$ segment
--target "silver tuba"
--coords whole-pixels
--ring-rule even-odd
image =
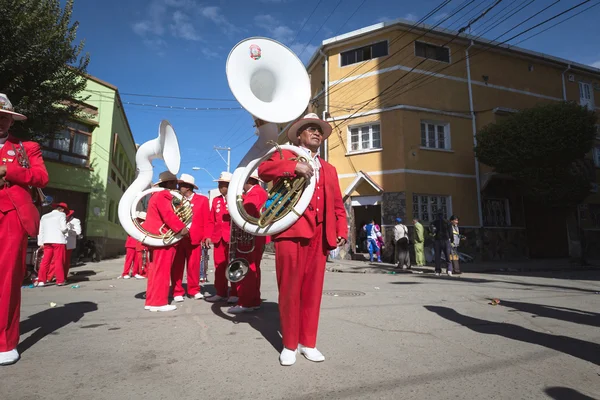
[[[163,247],[178,242],[182,237],[163,226],[159,235],[153,234],[144,229],[137,220],[136,215],[140,201],[146,196],[158,191],[167,190],[159,187],[148,189],[151,185],[153,176],[152,159],[163,159],[169,171],[174,174],[179,173],[180,163],[180,152],[177,137],[171,124],[166,120],[162,120],[159,126],[158,137],[145,143],[137,149],[136,160],[137,177],[122,196],[118,208],[118,214],[120,222],[127,234],[143,244],[153,247]],[[190,202],[178,191],[170,190],[173,197],[172,205],[173,210],[187,227],[191,226],[192,211]]]

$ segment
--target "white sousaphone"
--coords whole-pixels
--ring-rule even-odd
[[[166,119],[159,124],[158,137],[141,145],[136,153],[136,162],[137,176],[122,196],[118,208],[118,214],[120,222],[127,234],[145,245],[153,247],[161,247],[174,244],[182,238],[163,225],[160,230],[160,234],[154,234],[147,231],[137,222],[136,215],[139,203],[144,197],[155,192],[167,190],[159,187],[148,189],[151,185],[153,176],[152,159],[162,159],[171,173],[175,174],[179,172],[181,158],[177,137],[171,124]],[[170,190],[173,197],[172,204],[173,210],[188,229],[191,225],[192,210],[189,201],[176,190]]]
[[[244,184],[261,163],[271,157],[274,152],[281,150],[288,150],[295,154],[297,160],[307,162],[316,170],[317,166],[299,147],[291,145],[275,145],[281,131],[277,125],[290,122],[283,132],[305,112],[310,100],[310,80],[305,67],[298,57],[288,48],[275,40],[259,37],[252,37],[239,42],[231,51],[227,59],[226,74],[231,91],[242,107],[255,117],[268,123],[257,128],[257,140],[236,168],[231,179],[227,196],[228,208],[233,222],[244,231],[255,236],[266,236],[280,233],[294,224],[309,204],[315,189],[315,180],[311,179],[307,181],[303,178],[283,178],[269,190],[269,198],[259,218],[248,215],[244,210],[242,197]]]

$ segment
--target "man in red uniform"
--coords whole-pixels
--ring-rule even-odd
[[[182,174],[179,182],[179,189],[183,196],[191,202],[193,214],[189,235],[185,237],[179,242],[177,252],[172,270],[173,293],[175,302],[180,302],[184,301],[185,290],[182,285],[184,269],[187,260],[187,295],[196,299],[200,299],[204,298],[200,290],[200,265],[202,253],[202,247],[207,237],[209,225],[210,212],[208,198],[205,196],[194,193],[194,189],[198,189],[193,176],[186,174]]]
[[[210,302],[218,302],[226,299],[229,304],[236,304],[238,300],[236,288],[233,284],[228,294],[228,281],[226,278],[226,270],[229,260],[230,227],[231,219],[229,212],[226,198],[229,184],[232,174],[228,172],[222,172],[219,179],[215,180],[218,184],[220,195],[214,198],[210,212],[209,233],[205,242],[206,246],[210,246],[214,243],[214,250],[213,255],[215,267],[215,277],[214,284],[217,294],[204,299]]]
[[[317,362],[325,360],[323,354],[316,349],[316,342],[325,268],[328,252],[345,243],[348,232],[346,214],[339,186],[337,171],[332,165],[319,158],[318,153],[321,142],[330,135],[332,128],[327,122],[323,121],[315,114],[309,114],[289,127],[288,139],[304,150],[308,159],[312,158],[317,166],[315,170],[307,163],[291,160],[296,157],[292,152],[283,151],[283,160],[276,151],[271,158],[260,165],[258,171],[260,178],[267,182],[288,178],[303,177],[316,180],[315,191],[307,209],[294,225],[274,237],[276,256],[276,270],[279,293],[279,307],[281,323],[281,331],[284,348],[279,358],[281,365],[291,365],[295,363],[297,350],[309,360]]]
[[[174,305],[168,305],[171,270],[177,250],[177,244],[151,248],[151,267],[148,275],[145,308],[153,312],[162,311],[172,311],[178,308]],[[152,234],[161,234],[160,229],[164,224],[166,228],[185,236],[189,233],[187,228],[175,213],[171,205],[173,197],[169,190],[177,190],[177,177],[168,171],[159,174],[159,180],[155,185],[168,189],[153,194],[148,203],[146,219],[142,227]]]
[[[27,235],[34,237],[38,234],[40,215],[32,200],[29,187],[45,187],[49,180],[39,145],[33,142],[22,142],[8,133],[14,121],[21,121],[27,119],[24,115],[14,112],[12,105],[6,95],[0,93],[0,290],[0,365],[14,364],[19,358],[17,347],[19,340],[19,331],[21,292],[21,285],[26,269]]]
[[[237,305],[228,309],[228,313],[236,314],[253,311],[259,308],[261,303],[260,282],[261,279],[260,266],[267,238],[264,236],[256,236],[254,239],[254,250],[250,253],[237,253],[237,257],[245,258],[249,264],[249,270],[245,277],[239,282],[235,283],[239,299]],[[248,178],[244,187],[243,202],[246,212],[250,215],[256,217],[260,217],[260,212],[268,197],[268,193],[259,184],[259,176],[255,173]],[[243,244],[237,244],[241,251],[245,251]]]
[[[141,243],[129,235],[125,243],[126,253],[123,272],[121,276],[124,279],[129,279],[133,276],[137,279],[145,279],[142,269],[142,259],[141,257],[143,249]],[[146,218],[146,213],[138,211],[136,214],[138,223],[142,224]]]

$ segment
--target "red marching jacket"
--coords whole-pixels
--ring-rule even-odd
[[[49,177],[43,161],[40,146],[34,142],[22,142],[23,149],[28,159],[29,168],[25,168],[22,164],[27,163],[21,149],[20,140],[10,135],[0,151],[0,165],[6,165],[5,185],[0,187],[0,212],[6,212],[15,209],[22,225],[29,236],[37,236],[39,231],[40,217],[39,212],[34,204],[28,186],[43,188],[48,184]]]
[[[337,246],[337,237],[347,238],[348,230],[346,213],[342,198],[336,168],[319,157],[321,166],[320,170],[321,180],[324,191],[324,220],[327,250],[334,250]],[[274,152],[271,158],[260,164],[258,168],[259,177],[266,182],[276,181],[281,178],[296,178],[295,169],[297,161],[290,160],[297,156],[289,151],[283,150],[283,159],[280,158],[279,152]],[[309,239],[313,237],[316,224],[316,209],[309,205],[301,217],[288,229],[272,237],[276,240],[281,239],[300,238]],[[315,195],[310,204],[315,203]]]
[[[226,200],[221,194],[220,196],[213,198],[212,207],[210,211],[209,228],[210,236],[208,235],[213,243],[217,243],[222,239],[228,244],[230,240],[230,224],[231,218],[228,210]]]
[[[142,227],[152,234],[161,234],[160,229],[163,224],[165,224],[167,229],[170,229],[177,233],[184,229],[185,225],[174,212],[171,203],[173,197],[168,190],[153,193],[149,199],[146,219],[142,226]]]
[[[189,237],[192,245],[199,245],[212,233],[209,232],[210,224],[210,216],[209,201],[207,197],[196,193],[192,197],[191,202],[193,213],[192,220],[192,224],[190,228]]]
[[[136,248],[138,243],[139,243],[137,240],[130,236],[129,235],[125,243],[125,248],[131,248],[135,249]]]

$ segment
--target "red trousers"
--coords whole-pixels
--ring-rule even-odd
[[[0,213],[0,352],[11,351],[17,347],[19,340],[19,330],[21,295],[21,286],[26,270],[27,235],[21,224],[16,211],[12,210],[6,213]]]
[[[181,296],[185,295],[185,290],[182,285],[183,276],[184,272],[184,268],[187,261],[187,291],[189,296],[193,296],[200,292],[200,287],[199,283],[200,279],[200,265],[202,253],[202,245],[192,245],[188,237],[184,237],[179,243],[177,247],[177,251],[171,274],[171,280],[174,287],[173,292],[173,296]]]
[[[215,276],[214,285],[216,290],[216,294],[222,297],[227,297],[228,295],[228,281],[226,277],[226,269],[229,262],[229,244],[222,240],[218,241],[220,242],[214,244],[214,251],[213,255],[215,266]],[[229,296],[237,296],[237,290],[235,285],[232,285],[229,292]]]
[[[242,281],[236,283],[235,286],[239,299],[237,304],[244,307],[258,307],[261,303],[261,297],[260,288],[261,278],[260,263],[263,253],[263,248],[255,249],[252,253],[246,254],[238,254],[239,257],[246,259],[249,263],[249,271]]]
[[[276,258],[276,271],[279,294],[279,307],[282,339],[284,347],[293,350],[297,349],[299,343],[307,347],[316,347],[318,324],[327,256],[327,252],[323,246],[324,241],[323,224],[318,224],[315,230],[315,235],[310,239],[283,239],[275,242]]]
[[[124,269],[122,275],[123,276],[129,275],[131,270],[131,275],[136,276],[134,275],[139,274],[140,270],[141,262],[140,253],[136,252],[136,248],[126,248],[126,253],[124,265]]]
[[[177,250],[177,246],[169,246],[165,247],[156,247],[151,250],[151,267],[149,267],[145,306],[161,306],[168,305],[168,301],[170,285],[171,268],[173,264]]]
[[[66,244],[44,244],[44,250],[37,281],[46,283],[53,274],[55,275],[57,284],[61,284],[65,282],[64,267],[66,252]]]

